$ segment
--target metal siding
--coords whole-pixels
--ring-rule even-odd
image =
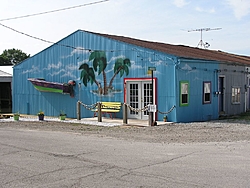
[[[225,94],[224,92],[225,100],[225,114],[230,115],[240,114],[241,113],[245,111],[245,89],[246,79],[245,68],[244,66],[240,66],[232,65],[222,64],[219,69],[220,69],[220,74],[219,72],[218,76],[224,76],[225,78]],[[240,93],[241,91],[240,100],[240,104],[233,104],[232,101],[232,87],[240,87]]]
[[[14,108],[16,111],[20,111],[20,113],[31,114],[35,114],[42,109],[45,113],[45,115],[52,116],[59,116],[60,110],[64,110],[70,117],[72,110],[75,111],[75,107],[72,109],[72,103],[74,107],[75,106],[76,100],[70,98],[69,95],[65,95],[53,93],[48,93],[40,92],[34,89],[33,85],[26,79],[31,78],[43,78],[47,80],[47,81],[67,83],[71,79],[76,79],[75,73],[70,70],[70,68],[73,64],[72,63],[64,62],[61,57],[65,54],[69,53],[67,48],[54,45],[24,62],[14,67]]]
[[[118,101],[123,102],[123,80],[117,76],[114,81],[113,85],[117,88],[121,89],[122,92],[114,95],[115,96],[97,96],[90,92],[91,90],[95,90],[97,86],[89,84],[86,88],[82,83],[80,88],[78,87],[80,82],[80,75],[81,71],[78,70],[79,66],[84,62],[88,62],[90,52],[87,50],[74,49],[60,45],[65,45],[94,50],[102,50],[106,51],[108,63],[107,69],[107,78],[110,79],[113,74],[114,59],[118,57],[129,57],[133,63],[131,69],[134,71],[131,71],[129,77],[139,76],[144,78],[147,67],[141,69],[137,69],[137,66],[142,66],[136,61],[137,52],[129,45],[95,35],[79,31],[58,42],[59,45],[53,45],[40,53],[32,57],[20,64],[14,67],[14,103],[14,110],[23,113],[35,114],[40,110],[45,111],[45,114],[49,116],[59,116],[60,110],[64,110],[68,117],[76,117],[76,102],[79,100],[86,104],[92,104],[98,101]],[[75,97],[71,98],[67,95],[52,93],[46,93],[35,90],[32,84],[27,79],[30,78],[43,78],[48,81],[66,83],[70,80],[75,80],[77,83],[74,89],[75,93]],[[93,115],[92,112],[82,107],[82,117],[89,117]],[[102,75],[96,75],[97,80],[103,83],[103,79]]]
[[[212,104],[202,105],[202,86],[203,81],[211,81],[212,85],[212,93],[217,86],[215,80],[214,70],[218,68],[218,64],[209,64],[195,60],[190,62],[180,62],[173,56],[156,51],[128,44],[82,31],[77,31],[58,42],[59,45],[53,45],[22,63],[14,67],[14,71],[13,110],[22,113],[36,114],[40,110],[45,111],[45,115],[52,116],[59,116],[60,110],[64,110],[68,117],[76,118],[76,103],[79,100],[88,105],[94,104],[98,101],[113,101],[124,102],[124,93],[123,78],[149,78],[152,76],[147,74],[149,67],[157,67],[153,77],[157,78],[157,99],[158,109],[162,112],[166,112],[176,104],[176,108],[168,116],[169,121],[178,122],[198,121],[218,118],[218,109],[217,98],[212,95]],[[91,67],[93,62],[88,62],[90,50],[100,50],[105,51],[108,63],[106,70],[108,84],[114,73],[114,68],[115,60],[120,57],[125,57],[130,59],[131,63],[129,70],[129,75],[117,75],[114,80],[113,85],[115,89],[120,89],[121,92],[105,96],[93,94],[92,91],[97,89],[97,85],[88,83],[86,88],[80,79],[81,71],[77,69],[83,63],[88,63]],[[31,78],[39,78],[55,82],[68,82],[68,80],[76,80],[76,86],[74,87],[75,97],[73,98],[67,95],[40,92],[34,89],[33,85],[26,79]],[[189,80],[191,89],[190,98],[190,102],[188,107],[179,107],[179,80]],[[92,117],[93,113],[82,106],[81,111],[81,117]],[[96,74],[96,78],[103,86],[103,75]],[[196,70],[191,70],[185,69],[185,66],[196,67]],[[158,120],[162,120],[163,114],[158,113]],[[73,46],[77,48],[75,49],[61,45]],[[121,111],[117,117],[122,117]],[[203,71],[206,67],[209,71]]]
[[[158,110],[163,113],[158,113],[158,120],[162,120],[165,115],[168,117],[168,121],[176,122],[176,109],[175,109],[171,112],[167,114],[161,114],[167,112],[174,106],[176,106],[176,96],[175,92],[176,92],[175,72],[176,60],[172,60],[169,56],[166,55],[162,57],[162,58],[157,64],[157,68],[156,75],[158,83],[157,91],[158,105]]]
[[[203,121],[205,121],[218,118],[218,97],[212,94],[217,86],[216,71],[214,70],[218,69],[218,63],[210,63],[197,60],[181,60],[181,62],[178,66],[176,71],[178,72],[176,78],[178,86],[181,81],[189,81],[189,102],[188,106],[183,106],[185,107],[180,106],[180,90],[177,86],[177,113],[177,122]],[[211,81],[211,104],[203,104],[203,81]]]
[[[79,99],[85,104],[91,105],[99,101],[118,101],[123,102],[124,95],[123,78],[127,77],[132,78],[147,78],[151,76],[147,74],[149,66],[156,66],[157,70],[154,74],[158,82],[158,107],[160,111],[165,112],[169,110],[175,103],[175,82],[173,81],[174,69],[174,61],[169,58],[172,57],[162,53],[152,51],[148,49],[142,48],[99,36],[94,34],[86,33],[82,31],[78,31],[58,42],[59,45],[53,45],[34,56],[14,67],[14,106],[14,110],[21,113],[36,114],[39,110],[43,110],[47,116],[59,116],[60,110],[64,110],[68,117],[76,118],[76,103]],[[82,63],[87,62],[90,54],[89,50],[105,50],[108,63],[106,70],[108,81],[114,74],[114,64],[116,59],[120,57],[126,57],[130,59],[132,65],[129,70],[129,75],[124,75],[121,79],[119,75],[114,78],[113,86],[117,89],[119,89],[123,92],[110,96],[102,96],[94,95],[91,91],[97,89],[95,84],[85,87],[82,83],[79,88],[81,70],[77,70]],[[46,93],[35,90],[32,84],[27,79],[29,78],[43,78],[46,80],[56,82],[68,82],[68,80],[76,80],[76,86],[74,87],[75,97],[71,98],[67,95],[52,93]],[[82,107],[81,117],[91,117],[94,113]],[[96,79],[103,84],[103,79],[102,75],[96,75]],[[61,45],[73,46],[78,48],[75,49]],[[173,112],[170,116],[173,121],[175,116]],[[86,49],[81,51],[80,47]],[[121,117],[121,112],[117,117]]]

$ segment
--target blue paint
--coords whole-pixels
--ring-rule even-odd
[[[158,109],[162,112],[166,112],[174,106],[176,106],[172,112],[168,114],[168,121],[177,122],[204,121],[218,118],[218,97],[211,94],[211,104],[202,104],[203,88],[203,81],[210,81],[212,86],[212,93],[217,86],[217,74],[214,70],[219,68],[218,63],[193,59],[186,59],[174,56],[157,51],[133,45],[118,41],[95,34],[79,30],[58,42],[57,44],[51,46],[14,67],[13,86],[13,111],[18,111],[21,113],[29,113],[35,115],[39,110],[43,110],[47,116],[58,116],[62,110],[71,118],[76,118],[76,105],[78,100],[82,101],[84,104],[91,105],[99,101],[111,101],[124,102],[124,78],[151,78],[147,73],[149,67],[157,67],[153,77],[157,78],[157,96],[156,94]],[[80,65],[86,63],[93,68],[93,62],[89,60],[89,55],[95,50],[100,50],[105,52],[107,60],[107,66],[105,70],[108,83],[114,74],[114,69],[115,63],[118,58],[129,58],[131,63],[128,75],[124,74],[120,77],[120,73],[115,77],[112,85],[118,92],[105,95],[99,95],[93,91],[99,89],[95,83],[88,82],[87,88],[80,79],[82,70],[79,70]],[[27,78],[43,78],[46,80],[55,82],[66,83],[70,80],[76,80],[76,85],[74,88],[75,95],[73,99],[68,95],[53,93],[47,93],[36,91]],[[180,94],[179,83],[184,80],[190,81],[190,88],[189,105],[184,107],[180,107],[179,94]],[[82,106],[81,111],[81,117],[92,117],[94,113]],[[95,79],[103,85],[103,74],[98,74],[98,70],[95,74]],[[163,119],[164,114],[158,113],[158,121]],[[116,116],[122,118],[122,111]],[[66,47],[61,45],[74,46],[75,48]]]

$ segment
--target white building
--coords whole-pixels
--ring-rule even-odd
[[[0,113],[8,113],[12,112],[12,77],[13,71],[12,66],[0,66]]]

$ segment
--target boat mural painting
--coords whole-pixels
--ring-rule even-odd
[[[114,66],[114,74],[110,80],[109,85],[107,82],[107,76],[105,70],[107,66],[107,60],[106,55],[104,51],[92,51],[90,55],[87,63],[84,63],[80,65],[79,70],[81,70],[80,81],[81,79],[85,87],[87,87],[87,85],[90,81],[91,86],[94,82],[97,86],[97,90],[93,90],[90,92],[97,95],[114,96],[112,95],[116,93],[120,93],[123,91],[120,89],[115,89],[112,84],[113,84],[114,78],[119,74],[120,74],[120,78],[125,74],[127,77],[129,74],[129,67],[131,67],[131,63],[129,58],[124,58],[126,57],[116,59]],[[103,85],[102,87],[101,83],[96,80],[96,77],[95,72],[97,72],[99,76],[101,73],[103,76]],[[92,62],[93,67],[91,67],[88,63],[89,63]]]
[[[71,97],[74,97],[74,93],[73,86],[75,86],[75,81],[71,80],[67,83],[50,82],[43,79],[33,78],[29,78],[28,80],[32,83],[36,90],[43,92],[49,92],[65,94],[70,94]]]

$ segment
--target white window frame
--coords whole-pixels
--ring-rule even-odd
[[[204,81],[203,84],[203,104],[211,104],[211,81]],[[209,93],[209,101],[206,100],[206,95],[208,95]]]
[[[241,88],[237,86],[233,86],[232,89],[232,104],[240,104],[240,97],[241,93],[240,92]]]
[[[180,81],[180,106],[188,106],[189,104],[189,89],[190,85],[189,87],[189,82],[187,81]],[[183,101],[184,96],[185,96],[185,100],[187,101]]]

